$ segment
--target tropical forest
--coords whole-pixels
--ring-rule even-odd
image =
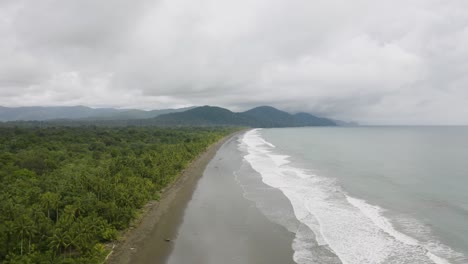
[[[158,199],[164,187],[172,183],[186,166],[211,145],[236,129],[227,127],[221,128],[194,127],[174,128],[140,127],[102,127],[92,126],[70,127],[12,127],[0,127],[0,263],[101,263],[109,252],[107,245],[118,238],[121,231],[128,227],[148,201]]]

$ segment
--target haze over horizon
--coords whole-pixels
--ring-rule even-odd
[[[26,106],[84,106],[148,109],[175,108],[198,105],[215,105],[239,112],[260,105],[268,105],[291,112],[303,111],[331,118],[370,124],[435,124],[468,125],[468,2],[460,0],[449,1],[433,0],[397,0],[393,1],[357,0],[352,2],[343,0],[318,1],[294,0],[242,0],[238,1],[216,0],[129,1],[57,0],[0,0],[0,105],[9,107]]]

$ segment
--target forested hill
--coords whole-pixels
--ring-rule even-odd
[[[128,118],[129,111],[126,116],[121,113],[120,116],[112,115],[112,118],[109,117],[81,119],[60,119],[40,121],[16,121],[0,123],[0,126],[23,126],[27,127],[42,126],[106,126],[111,127],[134,126],[233,126],[256,127],[293,127],[316,126],[336,126],[338,121],[319,117],[306,113],[301,113],[291,114],[277,109],[270,106],[263,106],[254,108],[244,112],[233,112],[224,108],[212,106],[194,107],[184,111],[182,109],[172,110],[173,112],[158,115],[152,118]]]
[[[321,118],[305,113],[299,113],[293,115],[269,106],[263,106],[254,108],[244,112],[236,113],[223,108],[210,106],[204,106],[181,112],[161,115],[146,122],[154,125],[171,126],[177,125],[206,126],[216,125],[235,126],[262,127],[291,127],[314,126],[336,126],[335,122],[329,119]],[[135,120],[133,124],[137,124],[142,120]]]
[[[150,200],[157,199],[160,191],[175,179],[186,166],[209,146],[235,130],[234,128],[184,128],[122,127],[114,128],[90,127],[0,128],[0,263],[37,263],[86,264],[101,263],[108,252],[102,245],[118,238],[118,231],[127,228],[137,214],[138,210]]]
[[[292,115],[286,112],[277,109],[270,106],[260,106],[242,113],[242,115],[248,116],[254,119],[261,124],[262,127],[289,127],[312,126],[336,126],[337,124],[333,121],[329,119],[317,117],[313,115],[306,113],[299,113]]]
[[[241,114],[232,112],[230,110],[218,107],[208,106],[204,106],[181,112],[162,115],[146,121],[150,124],[168,126],[254,126],[255,122],[250,118]],[[136,120],[135,124],[138,124]]]

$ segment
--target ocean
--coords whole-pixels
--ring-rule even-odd
[[[347,263],[351,264],[378,263],[468,263],[468,127],[314,127],[309,128],[259,129],[250,130],[238,139],[238,148],[244,158],[241,168],[235,172],[236,180],[243,190],[244,197],[254,202],[256,207],[271,221],[294,233],[294,240],[291,245],[296,263]],[[280,190],[284,198],[279,203],[268,198],[268,189]],[[264,185],[253,184],[255,178],[260,178]]]

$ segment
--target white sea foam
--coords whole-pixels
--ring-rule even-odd
[[[382,216],[383,209],[377,206],[371,205],[363,200],[351,197],[346,195],[348,202],[360,210],[366,216],[377,226],[385,232],[390,235],[406,244],[416,246],[420,243],[415,239],[402,233],[395,230],[391,222],[386,218]]]
[[[342,262],[351,264],[380,263],[429,263],[446,264],[450,262],[440,256],[446,256],[429,245],[422,243],[417,239],[396,230],[389,219],[384,217],[382,208],[369,204],[363,200],[351,197],[341,190],[334,180],[316,175],[304,170],[291,166],[287,156],[273,153],[274,147],[262,138],[258,130],[251,130],[245,134],[241,142],[243,149],[248,152],[244,157],[254,170],[261,174],[264,183],[280,190],[290,201],[297,219],[312,230],[318,245],[327,246],[339,257]],[[304,233],[297,230],[293,247],[295,251],[294,260],[298,263],[310,263],[311,257],[305,250],[310,248]]]

